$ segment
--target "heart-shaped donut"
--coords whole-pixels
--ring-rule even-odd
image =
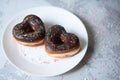
[[[59,25],[55,25],[51,27],[50,27],[47,32],[45,38],[45,49],[48,55],[55,57],[59,57],[60,58],[72,56],[76,54],[80,49],[80,44],[79,39],[76,35],[71,33],[67,33],[65,29],[63,29],[65,28]]]
[[[21,44],[29,46],[34,46],[40,44],[42,44],[44,41],[45,33],[45,29],[44,25],[42,21],[38,16],[34,15],[29,15],[27,16],[26,16],[22,22],[16,25],[15,26],[13,29],[12,34],[13,32],[13,37]]]

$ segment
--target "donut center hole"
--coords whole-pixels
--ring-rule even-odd
[[[63,34],[59,35],[55,35],[53,39],[52,40],[53,44],[57,44],[60,45],[68,42],[69,38],[68,34]]]
[[[55,44],[59,45],[64,43],[60,37],[61,36],[55,36],[52,40],[53,44]]]
[[[24,29],[26,33],[30,33],[35,31],[33,29],[29,24],[24,28],[26,29]]]

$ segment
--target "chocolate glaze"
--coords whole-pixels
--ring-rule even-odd
[[[41,19],[35,15],[29,15],[25,17],[23,21],[24,22],[22,22],[18,24],[14,26],[16,27],[14,27],[12,33],[13,31],[13,36],[18,40],[26,42],[34,42],[40,40],[42,40],[45,36],[45,28],[43,23]]]
[[[63,29],[65,28],[59,25],[55,25],[50,28],[48,30],[46,34],[45,41],[45,45],[48,50],[57,51],[69,50],[75,48],[79,47],[80,43],[79,44],[79,40],[77,36],[71,33],[67,33],[65,29]]]

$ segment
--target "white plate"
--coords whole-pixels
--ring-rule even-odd
[[[37,7],[35,8],[29,9],[22,12],[16,16],[8,23],[3,35],[3,47],[5,54],[9,60],[11,62],[19,69],[25,72],[29,73],[33,75],[44,76],[53,76],[58,75],[64,73],[68,71],[74,67],[81,61],[85,54],[88,46],[88,37],[87,32],[84,25],[83,24],[76,16],[69,12],[63,9],[56,7]],[[44,23],[47,28],[55,24],[63,25],[67,32],[70,32],[75,34],[79,37],[81,45],[81,50],[79,53],[72,57],[61,59],[57,59],[47,56],[45,51],[44,50],[44,45],[36,47],[29,47],[21,45],[20,45],[13,39],[12,34],[12,30],[15,24],[20,23],[26,15],[30,15],[28,14],[34,14],[40,17]],[[22,54],[21,56],[22,50],[24,50],[26,54],[23,57],[23,55]],[[24,57],[27,53],[27,55],[30,56],[30,57]],[[32,60],[30,58],[33,55],[34,56]],[[38,58],[37,61],[35,60],[34,59],[37,58]],[[42,58],[39,58],[40,57]]]

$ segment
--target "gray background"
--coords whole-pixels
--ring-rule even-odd
[[[28,75],[18,70],[9,63],[6,58],[3,54],[2,49],[2,42],[0,44],[0,80],[120,80],[120,0],[1,0],[0,3],[0,33],[4,33],[3,32],[5,28],[4,23],[5,25],[6,21],[10,19],[10,18],[23,10],[39,6],[55,6],[64,8],[73,13],[81,19],[85,25],[88,32],[89,38],[89,46],[86,54],[83,60],[73,69],[62,75],[57,76],[53,77],[37,77]],[[0,35],[0,40],[2,41],[2,35]]]

